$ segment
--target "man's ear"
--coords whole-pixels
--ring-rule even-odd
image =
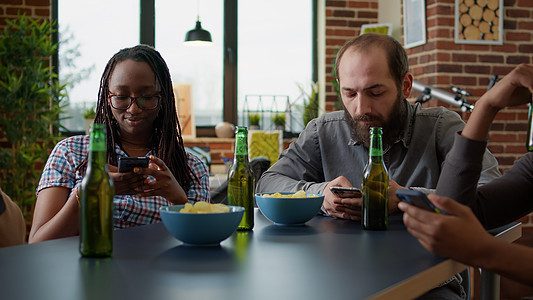
[[[402,97],[405,99],[409,97],[411,92],[413,80],[413,76],[409,72],[405,74],[402,81]]]

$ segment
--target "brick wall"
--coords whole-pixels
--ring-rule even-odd
[[[362,1],[342,0],[336,1],[326,1],[326,7],[325,11],[326,15],[326,26],[325,30],[326,42],[325,52],[326,66],[326,111],[331,111],[335,110],[334,106],[338,99],[334,88],[330,81],[334,81],[333,73],[333,62],[340,47],[346,42],[352,38],[360,34],[360,29],[363,24],[373,23],[377,23],[378,13],[378,0]]]
[[[190,138],[184,138],[184,145],[187,147],[209,147],[211,156],[212,164],[224,164],[222,157],[227,158],[233,158],[234,152],[234,138],[225,138],[221,139],[215,138],[198,138],[194,139]]]
[[[469,99],[473,103],[486,91],[491,75],[496,74],[501,78],[520,63],[533,63],[533,1],[515,0],[504,0],[504,24],[503,45],[480,45],[454,44],[454,0],[427,0],[427,29],[428,43],[423,46],[409,49],[408,53],[412,70],[416,79],[424,83],[446,90],[452,85],[461,87],[469,91],[473,96]],[[526,153],[525,145],[527,129],[527,106],[512,108],[507,108],[498,114],[495,121],[492,125],[488,147],[496,157],[503,172],[509,169],[515,161]],[[533,230],[533,214],[520,219],[529,231]],[[434,106],[444,104],[433,100],[429,105]],[[460,113],[466,121],[470,113]]]
[[[184,145],[187,147],[209,147],[211,156],[212,164],[219,165],[224,164],[223,157],[227,159],[233,159],[234,153],[234,148],[235,138],[184,138]],[[286,149],[293,140],[294,139],[283,139],[283,149]]]
[[[486,91],[491,75],[496,74],[501,78],[520,63],[533,63],[533,57],[533,1],[515,0],[505,0],[504,5],[504,26],[503,45],[482,45],[454,44],[454,19],[455,9],[454,0],[427,0],[427,44],[407,50],[415,79],[446,91],[452,85],[467,89],[473,96],[468,98],[473,104]],[[497,158],[502,171],[508,170],[518,158],[522,157],[526,153],[525,145],[527,126],[527,106],[508,108],[499,113],[492,127],[490,137],[489,148]],[[447,105],[432,99],[428,105],[432,106],[441,105]],[[466,121],[470,113],[460,113]]]
[[[0,28],[3,28],[6,24],[5,19],[11,19],[17,16],[18,13],[24,13],[28,16],[41,19],[50,19],[51,13],[51,0],[0,0]]]
[[[473,104],[486,90],[492,73],[501,77],[506,74],[515,66],[521,63],[533,63],[533,0],[504,0],[504,45],[471,45],[454,43],[454,28],[455,0],[426,0],[426,8],[427,44],[407,50],[411,70],[416,80],[448,92],[451,85],[464,88],[474,96],[467,98]],[[346,41],[359,34],[361,25],[367,23],[378,23],[378,0],[339,0],[326,2],[326,110],[332,110],[337,98],[334,88],[331,84],[332,62],[335,57],[335,53]],[[490,134],[489,148],[497,158],[502,171],[508,170],[516,160],[526,153],[525,146],[527,123],[527,106],[504,109],[496,118]],[[442,105],[459,112],[466,121],[470,113],[462,113],[455,107],[451,107],[445,103],[432,99],[424,106],[433,106]],[[531,215],[520,220],[533,231],[533,223]],[[417,92],[413,92],[411,96],[416,100]],[[404,15],[401,9],[397,14]]]

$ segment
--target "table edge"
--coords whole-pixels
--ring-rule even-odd
[[[404,280],[376,294],[372,295],[369,299],[390,299],[398,297],[398,298],[407,299],[415,298],[430,290],[432,288],[443,282],[452,276],[465,270],[468,266],[452,259],[446,259],[446,260],[425,271]],[[511,243],[522,237],[522,223],[514,222],[502,227],[502,232],[495,234],[496,237],[506,242]],[[427,285],[431,288],[426,289]],[[422,285],[424,288],[420,289]]]

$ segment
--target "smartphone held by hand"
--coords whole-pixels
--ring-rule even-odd
[[[429,200],[425,194],[419,191],[402,189],[398,189],[395,194],[398,196],[399,200],[410,204],[420,208],[440,214],[449,215],[449,213],[443,210],[439,209]]]
[[[119,157],[118,166],[118,170],[121,174],[122,173],[132,172],[135,167],[138,167],[147,168],[149,164],[149,158],[147,157]]]
[[[359,188],[353,187],[333,186],[331,186],[330,189],[335,195],[341,198],[361,198],[362,196],[362,192]]]

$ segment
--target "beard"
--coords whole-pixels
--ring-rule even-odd
[[[352,118],[343,103],[345,117],[346,121],[350,127],[351,136],[354,141],[362,143],[366,147],[368,148],[370,143],[370,127],[382,127],[383,136],[382,134],[383,147],[384,149],[397,141],[405,123],[404,117],[405,119],[406,108],[399,93],[398,96],[387,122],[386,122],[379,116],[367,114],[368,115],[360,115]],[[363,123],[360,121],[373,122],[372,125]]]

